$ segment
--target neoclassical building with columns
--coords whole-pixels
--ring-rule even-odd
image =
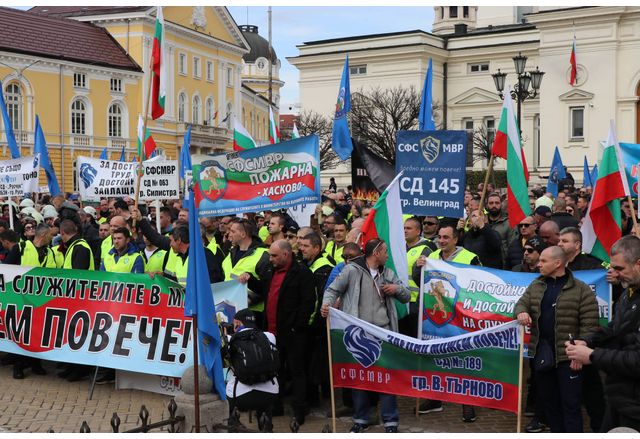
[[[555,146],[559,147],[564,163],[569,166],[577,180],[581,180],[584,155],[592,166],[600,156],[600,142],[607,139],[610,118],[615,120],[619,141],[640,142],[640,6],[594,6],[573,8],[506,6],[436,6],[432,31],[409,31],[304,42],[298,46],[298,55],[287,60],[299,69],[300,103],[303,110],[314,110],[326,115],[332,115],[345,56],[349,54],[352,92],[371,87],[413,86],[418,90],[422,89],[429,58],[433,60],[433,98],[443,106],[435,121],[443,129],[466,130],[470,133],[484,125],[491,134],[497,128],[502,102],[491,74],[506,73],[505,88],[516,85],[514,57],[520,54],[527,57],[525,72],[544,72],[537,96],[522,101],[521,126],[527,161],[534,181],[548,174]],[[576,84],[570,85],[570,57],[574,35],[576,39],[578,72]],[[349,184],[350,176],[347,165],[326,174],[338,178],[339,184]],[[478,162],[475,167],[481,169],[484,163]]]

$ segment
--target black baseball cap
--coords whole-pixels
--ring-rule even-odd
[[[257,328],[256,319],[255,314],[250,309],[246,308],[241,310],[236,313],[233,319],[241,322],[245,328]]]

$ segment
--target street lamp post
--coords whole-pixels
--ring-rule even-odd
[[[528,58],[520,53],[513,57],[514,64],[517,77],[517,82],[512,90],[510,91],[512,99],[516,100],[517,104],[517,121],[520,134],[522,134],[521,123],[521,104],[527,99],[534,98],[538,96],[542,78],[545,73],[540,71],[537,66],[535,71],[525,72],[526,63]],[[495,86],[501,99],[504,97],[503,93],[507,74],[502,72],[498,69],[497,73],[492,74]]]

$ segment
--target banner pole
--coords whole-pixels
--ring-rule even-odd
[[[194,397],[195,419],[195,432],[200,434],[200,415],[199,392],[199,378],[198,380],[199,372],[198,347],[197,315],[192,315],[193,323],[193,341],[194,363]]]
[[[518,403],[517,422],[517,426],[516,433],[521,433],[522,411],[522,388],[523,384],[524,346],[524,326],[520,325],[519,331],[520,341],[519,357],[518,394]]]
[[[479,212],[483,214],[483,210],[485,202],[485,197],[486,195],[489,178],[493,170],[494,159],[494,155],[492,154],[491,154],[487,170],[485,177],[479,205]]]
[[[156,228],[158,233],[163,233],[161,232],[160,217],[160,208],[162,204],[160,200],[157,200],[156,207]]]
[[[638,234],[637,228],[638,224],[637,221],[636,214],[631,196],[629,194],[627,197],[630,207],[633,226],[633,230],[634,234]]]
[[[330,314],[328,314],[326,320],[327,339],[328,345],[328,356],[330,384],[331,399],[332,421],[332,432],[336,434],[336,418],[335,395],[333,376],[332,351],[330,328]]]
[[[9,213],[9,215],[10,229],[15,231],[14,226],[14,222],[13,209],[11,201],[11,197],[8,197]]]
[[[421,270],[419,290],[418,305],[418,319],[417,338],[422,341],[422,331],[423,325],[422,318],[424,314],[423,311],[424,302],[423,299],[424,279],[425,269],[426,265],[424,265]],[[416,419],[419,419],[419,413],[420,399],[418,396],[416,399],[415,415]]]
[[[146,133],[149,107],[150,104],[151,88],[153,80],[153,56],[151,56],[149,62],[149,80],[147,90],[147,100],[145,106],[145,111],[143,121],[142,139],[139,139],[141,146],[138,156],[139,168],[137,174],[137,183],[134,188],[135,192],[134,207],[138,210],[139,200],[140,184],[143,171],[142,166],[142,153],[144,150],[145,145],[144,145]],[[136,225],[135,219],[133,221],[133,229]],[[161,233],[159,229],[157,233]]]

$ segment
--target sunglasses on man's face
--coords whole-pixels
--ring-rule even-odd
[[[297,238],[297,235],[295,234],[287,234],[286,237],[288,239],[292,239]]]
[[[535,249],[528,247],[526,248],[524,248],[524,252],[528,254],[530,254],[536,251]]]
[[[432,226],[438,224],[435,222],[430,221],[427,221],[423,222],[423,225],[428,226]]]
[[[532,226],[535,224],[520,223],[522,224],[518,224],[518,227],[521,228]]]

